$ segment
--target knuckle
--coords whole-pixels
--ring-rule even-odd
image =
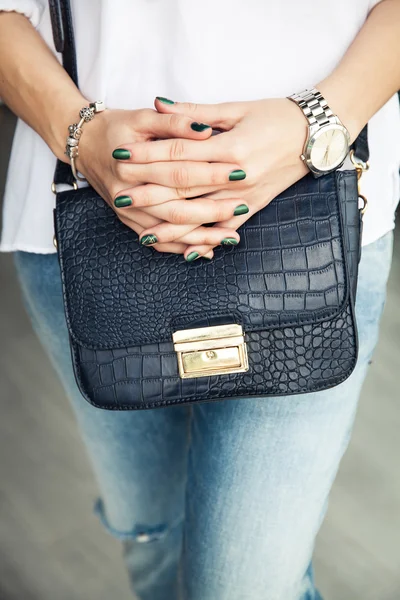
[[[243,161],[246,157],[246,149],[244,145],[241,141],[236,141],[231,145],[229,153],[230,155],[230,159],[234,162],[239,162]]]
[[[169,127],[173,130],[179,129],[181,125],[182,121],[182,119],[180,115],[176,114],[171,114],[169,115],[168,116],[168,123]]]
[[[139,189],[141,190],[136,189],[134,192],[132,200],[134,206],[148,206],[152,204],[152,199],[149,190],[143,189]]]
[[[180,199],[187,199],[191,197],[193,193],[193,191],[188,187],[184,187],[182,188],[175,188],[175,191],[174,189],[177,198]]]
[[[170,160],[174,161],[181,160],[184,154],[184,141],[178,138],[177,139],[171,140],[170,151],[169,156]]]
[[[201,246],[205,245],[208,246],[213,245],[216,243],[218,244],[219,242],[215,242],[215,235],[211,230],[211,228],[201,226],[195,231],[197,232],[197,236],[195,241],[195,245],[197,246]]]
[[[153,115],[152,111],[148,109],[139,109],[136,114],[137,122],[140,128],[141,127],[145,127],[149,125],[151,121],[151,118]]]
[[[223,179],[221,172],[216,168],[212,168],[211,171],[210,177],[210,181],[211,185],[217,185],[223,182],[225,178]]]
[[[227,217],[227,213],[229,214],[228,208],[224,208],[221,202],[215,202],[215,204],[213,212],[213,220],[217,222],[222,221]]]
[[[188,188],[189,186],[189,176],[188,171],[186,167],[178,167],[173,169],[172,175],[172,179],[174,186],[174,187],[181,188]]]
[[[169,213],[169,222],[178,225],[188,224],[188,216],[185,211],[182,211],[182,209],[176,208],[172,208]]]
[[[192,115],[196,114],[198,105],[196,103],[188,102],[189,103],[185,103],[185,107]]]

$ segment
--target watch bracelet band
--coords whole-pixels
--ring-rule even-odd
[[[332,112],[325,99],[322,95],[315,87],[311,89],[307,89],[299,93],[291,94],[293,95],[287,97],[296,103],[302,110],[310,125],[310,126],[317,125],[320,127],[329,124],[341,124],[337,116]]]

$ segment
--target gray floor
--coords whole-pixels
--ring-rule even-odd
[[[0,453],[0,600],[107,600],[112,597],[119,600],[130,599],[126,577],[121,563],[119,544],[104,533],[91,513],[92,502],[96,495],[96,489],[69,405],[47,359],[33,334],[22,307],[9,254],[0,256]],[[400,478],[399,469],[400,437],[400,400],[397,370],[400,366],[400,313],[398,306],[400,295],[400,238],[398,240],[380,341],[364,391],[353,438],[333,490],[328,515],[318,539],[315,563],[318,583],[327,600],[400,600]],[[4,179],[8,142],[12,129],[12,118],[5,108],[0,108],[1,153],[0,168],[0,187]]]

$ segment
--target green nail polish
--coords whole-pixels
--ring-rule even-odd
[[[156,97],[156,99],[165,104],[171,105],[175,104],[175,102],[167,98],[163,97]]]
[[[192,252],[186,257],[186,261],[191,262],[195,260],[200,256],[198,252]]]
[[[112,157],[115,159],[122,160],[126,160],[130,159],[131,155],[130,151],[126,149],[121,149],[115,149],[112,154]]]
[[[157,237],[153,234],[148,234],[141,238],[140,243],[145,246],[153,245],[154,244],[158,242],[158,241]]]
[[[246,177],[246,173],[242,170],[235,170],[231,172],[229,176],[229,180],[232,181],[244,180]]]
[[[221,242],[222,245],[237,245],[238,243],[237,239],[233,238],[224,238]]]
[[[211,128],[209,125],[202,123],[193,122],[191,125],[192,130],[196,131],[197,132],[202,132],[206,130]]]
[[[234,216],[238,216],[241,215],[246,214],[249,212],[249,208],[247,205],[244,204],[238,205],[234,211]]]
[[[122,196],[117,197],[114,201],[114,203],[115,207],[120,208],[126,207],[132,205],[132,201],[131,197],[122,195]]]

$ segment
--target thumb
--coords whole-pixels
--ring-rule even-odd
[[[176,102],[163,97],[156,97],[154,105],[158,112],[166,114],[177,113],[184,115],[199,123],[206,123],[212,127],[227,130],[232,129],[242,117],[244,112],[241,108],[241,103],[236,102],[215,104],[199,104],[188,102],[184,103]]]

